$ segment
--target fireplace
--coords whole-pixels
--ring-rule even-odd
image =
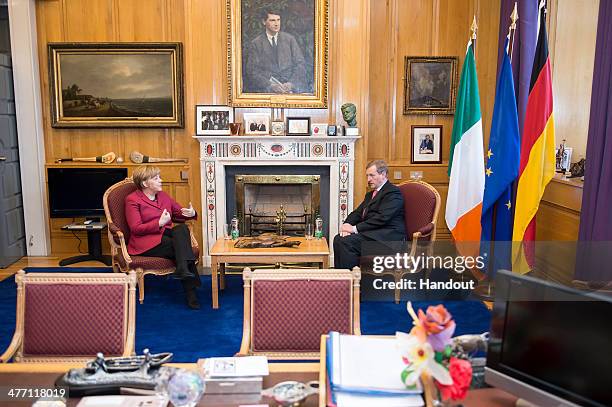
[[[280,137],[258,136],[229,137],[225,136],[194,136],[200,142],[200,163],[202,204],[203,264],[210,265],[210,251],[218,237],[222,236],[224,223],[229,224],[232,217],[239,213],[236,196],[236,176],[266,175],[287,176],[303,175],[319,177],[319,206],[324,225],[324,235],[330,243],[338,232],[340,227],[352,209],[355,145],[360,136],[331,137],[289,136]],[[316,194],[311,183],[310,187],[299,184],[290,188],[282,203],[285,211],[306,218],[316,216]],[[242,213],[246,216],[250,204],[252,213],[256,215],[262,202],[257,197],[258,192],[249,191],[249,187],[245,187],[245,204],[240,205]],[[275,215],[280,203],[271,201],[265,211]],[[278,195],[278,191],[266,191],[265,187],[276,185],[264,185],[263,195]],[[255,198],[248,196],[255,192]]]
[[[320,175],[256,175],[240,174],[235,177],[236,205],[237,216],[244,235],[255,236],[265,233],[274,233],[292,236],[304,236],[306,224],[314,224],[314,219],[320,215]]]

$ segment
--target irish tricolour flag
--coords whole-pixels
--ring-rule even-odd
[[[485,182],[482,121],[479,96],[477,75],[473,48],[471,40],[468,45],[465,59],[462,70],[457,100],[457,106],[453,126],[448,173],[450,178],[445,217],[447,225],[452,233],[455,242],[479,242],[481,235],[481,215]]]

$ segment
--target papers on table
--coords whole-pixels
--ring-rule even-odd
[[[413,389],[407,389],[401,380],[401,373],[405,366],[402,361],[401,353],[394,338],[380,337],[343,335],[333,331],[329,336],[326,344],[328,377],[332,397],[329,404],[340,407],[345,406],[357,407],[362,406],[393,407],[416,407],[424,405],[421,388]]]
[[[83,397],[80,401],[77,407],[140,407],[144,406],[151,407],[166,407],[168,404],[168,400],[162,397],[154,396],[134,396],[112,395],[107,396],[97,396]]]
[[[226,377],[224,378],[237,377],[260,376],[267,376],[269,373],[267,357],[263,356],[249,356],[247,357],[219,357],[207,358],[204,363],[204,370],[206,377],[213,378]]]

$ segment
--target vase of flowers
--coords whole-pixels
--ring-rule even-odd
[[[466,397],[472,378],[472,367],[468,356],[464,350],[453,341],[453,336],[456,326],[452,316],[443,305],[431,306],[424,312],[419,309],[417,314],[409,301],[406,307],[413,321],[414,326],[409,334],[398,332],[396,336],[405,367],[401,374],[401,379],[408,388],[416,388],[419,378],[423,384],[427,406],[443,405],[448,406]]]

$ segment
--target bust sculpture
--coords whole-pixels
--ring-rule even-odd
[[[347,123],[349,127],[356,127],[357,125],[356,114],[356,108],[355,104],[351,103],[346,103],[341,106],[341,111],[344,119]]]

